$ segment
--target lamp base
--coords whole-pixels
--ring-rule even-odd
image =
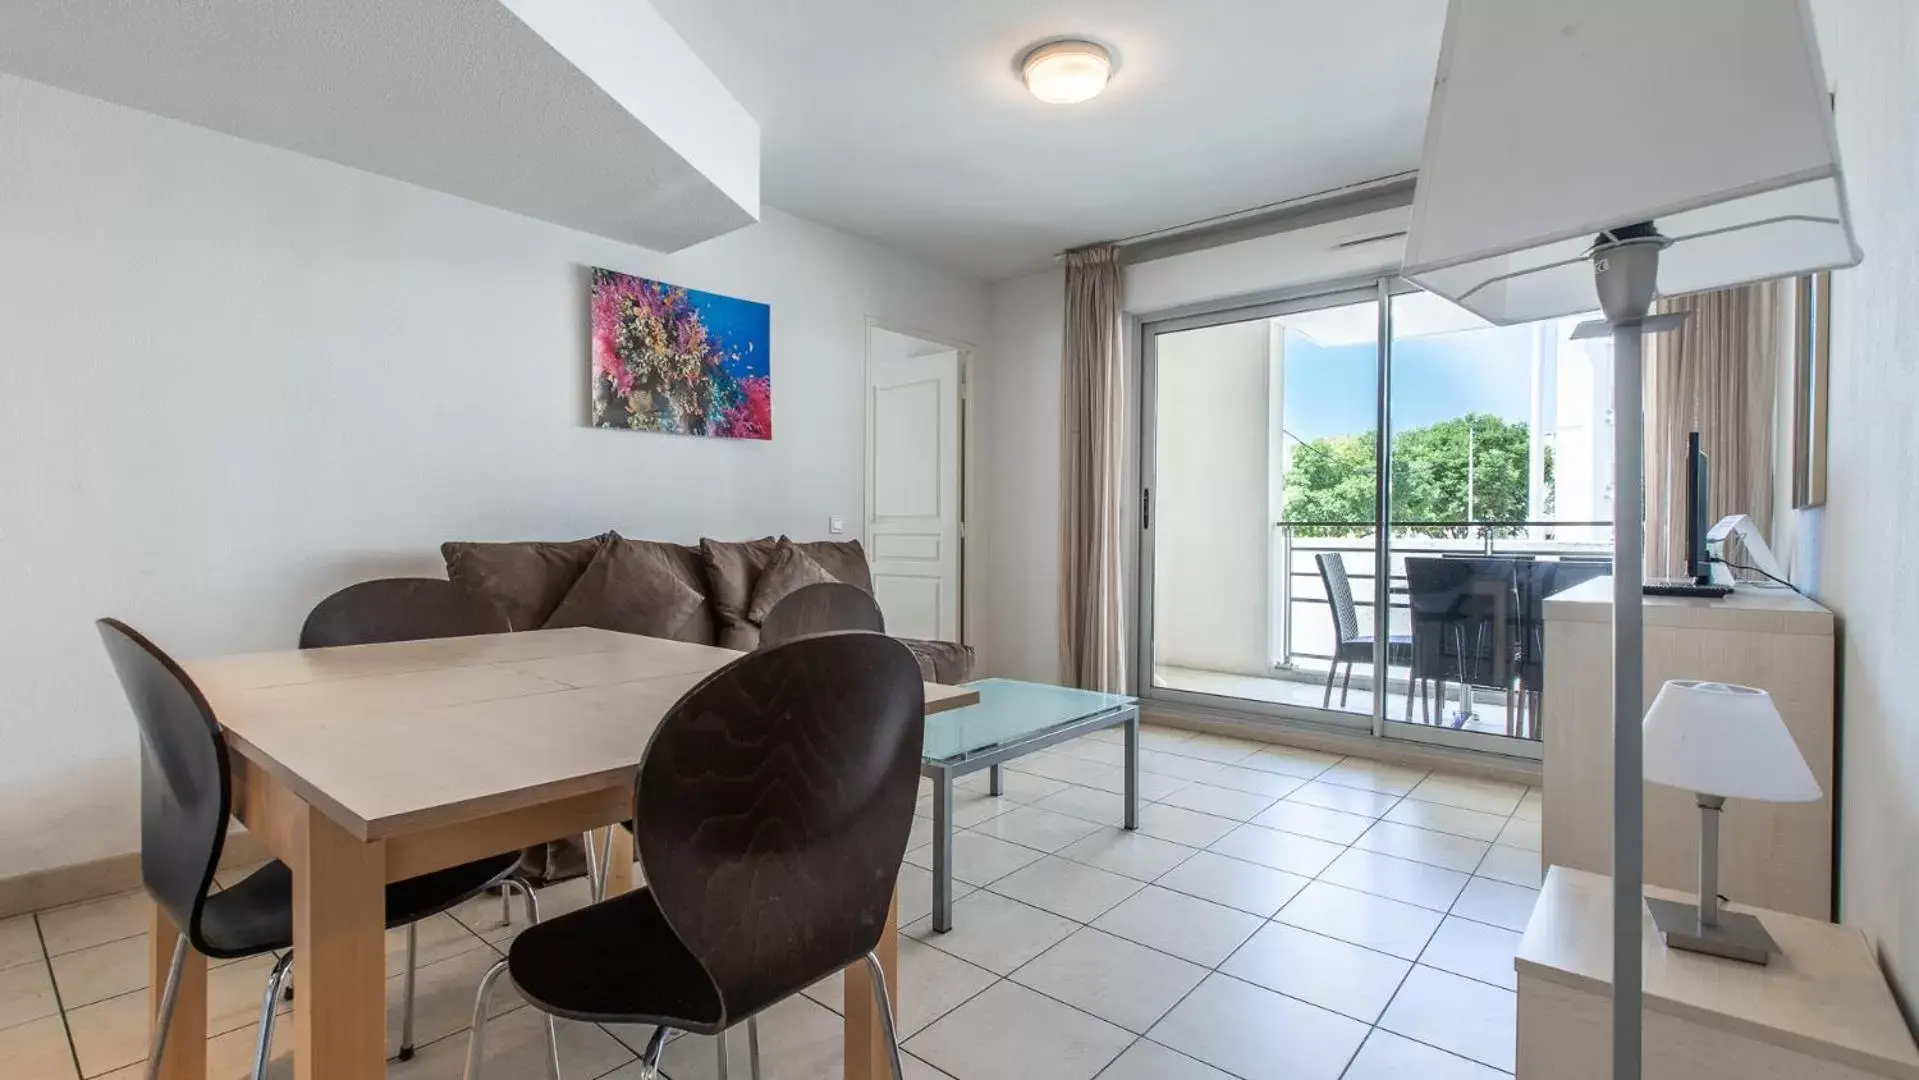
[[[1719,911],[1717,925],[1701,926],[1696,905],[1648,898],[1646,904],[1668,947],[1766,966],[1770,955],[1781,951],[1761,922],[1753,915]]]

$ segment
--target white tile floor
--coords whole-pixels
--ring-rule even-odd
[[[959,804],[955,930],[931,932],[929,851],[913,850],[903,868],[899,1006],[910,1080],[1374,1080],[1487,1080],[1512,1070],[1514,1010],[1512,955],[1538,886],[1538,790],[1162,728],[1146,728],[1142,765],[1151,779],[1139,834],[1124,833],[1115,786],[1119,732],[1104,732],[1009,765],[1005,798],[984,795],[985,776],[969,778]],[[137,1078],[145,1051],[145,899],[131,894],[0,921],[0,1074],[30,1078]],[[513,934],[490,897],[422,924],[417,1058],[389,1067],[389,1076],[438,1080],[460,1076],[475,984]],[[762,1017],[766,1080],[823,1080],[840,1075],[840,981],[835,976]],[[227,964],[210,973],[209,1057],[219,1078],[247,1075],[267,959]],[[651,1032],[562,1023],[562,1058],[568,1080],[638,1080],[636,1053]],[[485,1076],[505,1080],[538,1075],[538,1019],[505,989],[497,995]],[[717,1073],[710,1040],[680,1039],[668,1049],[664,1069],[673,1080],[707,1080]],[[397,1041],[402,937],[389,937],[389,1027]],[[583,881],[546,890],[549,915],[585,903]],[[275,1076],[290,1076],[290,1027],[281,1026]],[[743,1038],[733,1058],[743,1075]]]

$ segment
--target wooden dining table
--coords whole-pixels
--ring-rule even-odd
[[[293,1011],[295,1076],[300,1080],[372,1080],[385,1071],[384,887],[387,883],[630,819],[638,765],[651,734],[670,707],[701,678],[741,654],[729,650],[582,627],[435,640],[218,657],[185,665],[227,735],[234,816],[292,872],[297,1003]],[[170,1080],[206,1077],[206,962],[196,952],[185,963],[160,1076]],[[844,977],[846,1080],[879,1080],[891,1070],[866,966],[856,962]],[[178,928],[156,906],[150,929],[150,1016],[155,1016]],[[616,828],[608,894],[632,888],[633,862],[630,833]],[[897,1009],[897,896],[878,951]],[[974,689],[926,684],[928,713],[974,704]]]

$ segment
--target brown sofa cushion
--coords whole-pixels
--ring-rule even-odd
[[[858,539],[843,541],[795,542],[795,546],[835,580],[857,586],[870,593],[874,591],[868,560]]]
[[[569,542],[446,542],[441,547],[449,578],[475,598],[492,604],[507,621],[511,631],[531,630],[544,626],[610,534]]]
[[[705,608],[705,598],[694,582],[687,579],[671,545],[632,540],[610,535],[545,624],[549,628],[587,626],[633,634],[710,644],[710,639],[687,635],[701,633],[692,616]]]
[[[758,540],[735,542],[725,542],[704,538],[699,543],[705,568],[709,599],[717,624],[717,644],[726,648],[750,651],[757,644],[758,628],[746,616],[759,576],[777,552],[779,540],[770,536]]]
[[[976,651],[972,646],[950,642],[899,638],[914,656],[925,681],[951,685],[969,681],[974,677]]]
[[[745,617],[755,628],[759,627],[777,604],[792,592],[809,585],[834,582],[839,580],[792,542],[782,538],[773,558],[759,576]]]

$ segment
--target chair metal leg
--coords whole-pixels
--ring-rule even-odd
[[[641,1080],[659,1080],[659,1063],[664,1049],[672,1036],[671,1028],[659,1027],[651,1038],[642,1056],[642,1066],[644,1070]]]
[[[501,892],[502,913],[502,926],[510,928],[512,924],[512,914],[510,898],[506,889],[502,887]]]
[[[1354,666],[1354,661],[1347,661],[1346,671],[1341,683],[1341,709],[1346,708],[1348,699],[1349,688]]]
[[[464,1076],[465,1080],[478,1080],[480,1064],[484,1054],[485,1034],[488,1015],[487,1003],[490,990],[499,977],[507,971],[508,961],[502,958],[489,968],[479,984],[470,1032],[468,1053]]]
[[[760,1047],[760,1040],[756,1016],[747,1021],[747,1030],[749,1054],[749,1071],[751,1080],[761,1080]]]
[[[599,889],[599,900],[604,900],[606,895],[611,856],[614,838],[614,829],[619,826],[607,826],[600,845],[598,873]]]
[[[890,1054],[893,1080],[905,1080],[900,1048],[896,1033],[890,993],[885,980],[885,974],[876,953],[868,952],[864,958],[873,982],[876,1004],[887,1041]]]
[[[722,1031],[715,1038],[717,1066],[717,1080],[730,1080],[730,1052],[728,1032]]]
[[[509,895],[515,891],[519,892],[523,899],[529,925],[537,925],[540,920],[540,912],[538,896],[530,882],[520,876],[516,875],[502,880],[501,884],[503,895]]]
[[[589,883],[590,901],[597,903],[602,898],[603,884],[597,872],[598,861],[596,839],[597,830],[589,830],[582,834],[585,852],[586,870]]]
[[[1335,659],[1330,662],[1326,677],[1322,705],[1323,709],[1330,708],[1331,693],[1339,661]]]
[[[290,950],[281,956],[272,970],[266,985],[258,1031],[252,1080],[265,1080],[271,1057],[272,1041],[276,1017],[276,1008],[293,961],[293,955]]]
[[[465,1080],[477,1080],[484,1049],[488,997],[493,985],[508,968],[508,960],[502,959],[494,964],[484,976],[477,991],[466,1068],[464,1074]],[[529,883],[518,875],[501,880],[502,893],[509,895],[516,890],[523,897],[528,925],[537,925],[540,920],[538,895]],[[546,1043],[545,1067],[549,1080],[560,1080],[555,1018],[545,1013]]]
[[[170,1026],[175,1009],[178,991],[188,950],[190,945],[187,935],[180,934],[170,963],[168,977],[163,989],[159,1013],[155,1021],[153,1038],[145,1070],[146,1080],[153,1080],[157,1077],[165,1049]]]
[[[403,987],[403,1003],[400,1045],[395,1059],[402,1062],[413,1060],[415,1051],[414,1042],[414,1024],[416,989],[417,947],[417,924],[409,924],[406,928],[406,966]]]

